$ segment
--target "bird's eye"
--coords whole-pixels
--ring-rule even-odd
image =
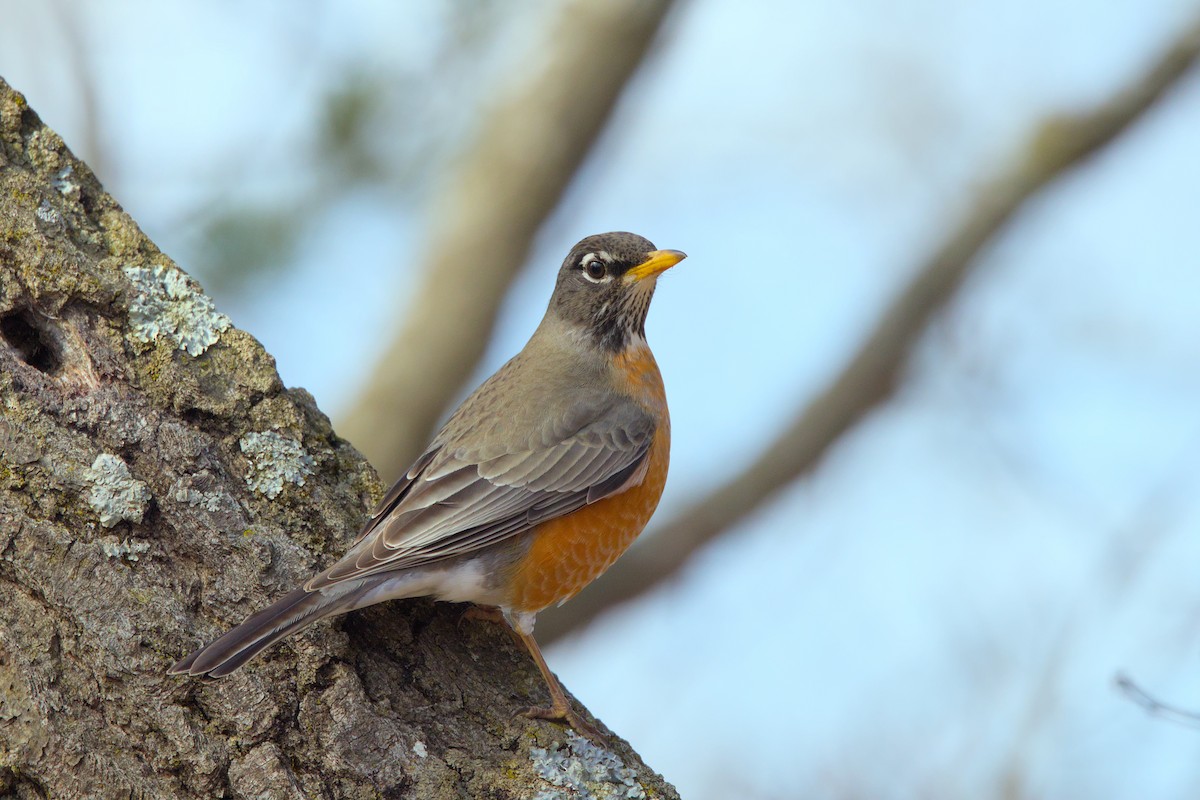
[[[607,269],[606,264],[596,257],[583,262],[582,266],[584,275],[590,280],[597,283],[601,281],[607,274]]]

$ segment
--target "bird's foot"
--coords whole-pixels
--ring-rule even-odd
[[[607,738],[597,728],[588,723],[568,706],[564,704],[561,708],[557,704],[551,708],[537,707],[530,707],[519,711],[518,715],[531,719],[541,719],[564,723],[594,743],[601,745],[607,745]]]
[[[460,616],[458,624],[460,628],[465,621],[482,621],[494,624],[499,624],[507,626],[507,622],[502,611],[498,607],[494,606],[471,605]]]

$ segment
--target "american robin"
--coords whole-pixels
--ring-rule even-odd
[[[172,667],[170,672],[221,677],[233,672],[265,648],[319,620],[388,600],[424,596],[497,608],[534,658],[552,697],[552,707],[526,709],[526,716],[564,721],[582,733],[596,734],[571,708],[532,635],[536,613],[552,604],[564,602],[605,571],[628,547],[648,522],[662,493],[668,469],[670,425],[662,378],[644,336],[644,324],[658,275],[686,257],[681,251],[659,250],[641,236],[620,232],[589,236],[575,245],[562,264],[547,312],[526,346],[464,401],[409,470],[386,494],[343,559]]]

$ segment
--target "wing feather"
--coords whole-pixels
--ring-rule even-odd
[[[526,440],[524,448],[505,453],[493,440],[471,446],[458,442],[441,441],[441,435],[385,497],[345,557],[305,586],[309,591],[394,570],[406,569],[476,552],[517,535],[542,522],[570,512],[638,483],[656,427],[650,414],[627,398],[610,396],[570,410],[560,419],[546,421],[541,435]]]

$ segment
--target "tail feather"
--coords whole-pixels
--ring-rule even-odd
[[[263,610],[257,612],[219,638],[182,659],[170,668],[169,674],[205,675],[216,678],[230,674],[269,646],[321,619],[351,610],[362,595],[375,588],[375,582],[367,582],[337,593],[307,592],[302,587],[294,590]]]

